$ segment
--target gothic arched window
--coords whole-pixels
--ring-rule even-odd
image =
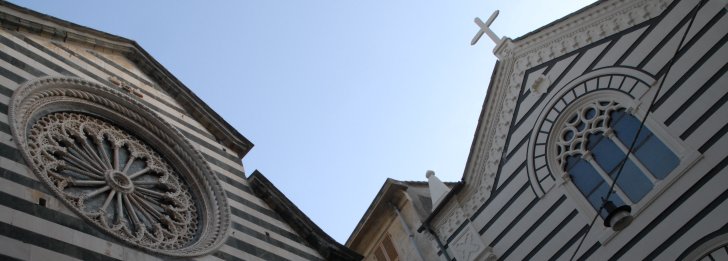
[[[700,158],[699,152],[680,139],[651,115],[645,118],[650,102],[657,88],[652,88],[656,80],[640,71],[621,67],[608,67],[587,73],[554,90],[541,94],[544,102],[532,128],[527,155],[528,172],[531,188],[538,198],[550,193],[564,193],[573,201],[580,212],[588,216],[599,215],[606,218],[606,211],[597,212],[604,202],[612,183],[615,187],[608,199],[616,205],[630,205],[632,215],[636,217],[693,164]],[[629,148],[634,139],[635,144],[628,156]],[[620,177],[614,180],[622,164]],[[636,132],[643,125],[638,138]]]
[[[559,134],[555,143],[556,160],[561,170],[567,174],[577,188],[595,209],[599,209],[611,185],[620,171],[620,166],[637,134],[641,124],[624,106],[612,100],[601,100],[597,99],[584,103],[569,114],[563,116],[567,117],[554,133]],[[647,127],[643,127],[634,143],[634,147],[624,163],[609,200],[617,205],[634,204],[643,199],[653,188],[656,182],[663,179],[679,165],[679,158],[655,135]],[[599,214],[603,217],[607,217],[607,212],[603,209]]]

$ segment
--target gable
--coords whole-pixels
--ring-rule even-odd
[[[195,95],[134,41],[108,34],[35,12],[3,1],[4,13],[0,20],[1,26],[7,30],[6,43],[16,48],[42,52],[41,56],[51,68],[36,73],[42,75],[87,76],[100,83],[111,86],[116,86],[144,100],[145,96],[150,103],[158,104],[167,118],[180,117],[185,127],[204,133],[212,140],[228,150],[239,160],[252,148],[252,144]],[[53,67],[50,61],[60,61],[66,68]]]

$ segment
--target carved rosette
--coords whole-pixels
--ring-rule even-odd
[[[10,104],[9,113],[14,139],[34,173],[57,197],[82,218],[100,230],[130,245],[155,253],[178,257],[188,257],[206,254],[218,248],[225,240],[229,226],[229,210],[224,191],[216,177],[202,157],[180,133],[146,107],[129,96],[107,87],[74,78],[54,78],[48,77],[29,82],[16,90]]]

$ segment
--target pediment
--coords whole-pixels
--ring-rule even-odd
[[[135,41],[79,25],[37,12],[3,1],[0,5],[0,26],[16,35],[44,41],[46,48],[60,48],[71,56],[81,59],[108,59],[107,63],[119,65],[116,70],[130,70],[135,71],[129,75],[135,75],[134,79],[127,79],[111,76],[92,80],[103,84],[118,87],[137,97],[162,93],[165,98],[171,99],[170,104],[174,104],[181,115],[187,115],[194,119],[222,145],[232,150],[240,159],[252,148],[253,144],[236,130],[157,61]],[[144,92],[142,85],[148,85],[150,91]]]

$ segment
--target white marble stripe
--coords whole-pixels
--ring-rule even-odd
[[[36,77],[23,70],[18,68],[7,62],[1,59],[0,60],[0,67],[1,67],[23,78],[27,79],[31,79],[36,78]],[[4,46],[0,46],[0,48],[7,48]]]
[[[31,252],[31,245],[26,243],[6,236],[0,235],[0,252],[4,255],[22,260],[30,260]],[[9,223],[9,217],[13,213],[0,213],[0,217],[4,222],[6,214],[8,217],[8,221],[4,223]]]
[[[728,213],[728,201],[724,201],[709,213],[704,216],[700,222],[696,224],[668,247],[659,255],[654,260],[668,260],[679,256],[686,248],[706,235],[718,230],[726,224],[726,213]],[[686,213],[683,215],[690,217],[690,213]],[[726,260],[724,259],[715,259],[718,260]]]
[[[224,260],[212,255],[208,255],[204,256],[191,258],[191,260],[202,261],[213,261]]]
[[[31,37],[33,40],[67,59],[85,69],[89,72],[103,79],[107,79],[109,76],[74,56],[69,54],[45,40],[47,39]],[[26,48],[34,53],[75,74],[78,76],[91,81],[96,82],[90,75],[87,75],[50,56],[44,52],[33,47],[12,35],[4,34],[10,40]],[[181,113],[152,98],[145,99],[161,109],[174,115]],[[195,121],[189,117],[181,117],[179,118],[192,125],[200,128],[200,130],[207,131],[200,123]],[[56,72],[35,62],[34,65],[40,66],[37,68],[50,75],[59,75]],[[30,61],[35,61],[18,53],[14,53],[24,62],[30,64]],[[7,80],[7,82],[0,82],[1,83],[5,83],[10,89],[15,89],[16,85],[13,81]],[[4,47],[9,49],[9,47],[2,46]]]
[[[140,81],[128,74],[118,69],[114,66],[106,62],[92,54],[86,51],[83,47],[71,49],[78,54],[104,68],[112,73],[124,78],[128,82],[156,96],[160,99],[165,101],[172,105],[176,109],[183,110],[183,109],[178,102],[165,93],[160,92],[152,86],[150,86]],[[123,65],[126,64],[132,64],[134,63],[123,57],[117,56],[109,57],[112,56],[100,51],[93,51],[98,55],[103,56],[107,59],[112,60],[118,65],[123,67],[131,72],[133,69]],[[114,61],[118,59],[123,59],[126,61],[122,62]],[[154,82],[150,80],[148,81],[154,83]]]
[[[686,108],[680,116],[669,126],[669,130],[674,133],[674,136],[677,137],[683,133],[688,128],[700,117],[704,115],[707,110],[728,92],[728,88],[724,88],[728,85],[728,74],[724,74],[720,79],[715,82],[709,89],[698,98],[694,102],[690,107]]]
[[[99,70],[90,64],[85,62],[76,56],[72,55],[61,49],[54,46],[56,48],[49,48],[58,54],[62,56],[66,57],[67,60],[80,66],[87,70],[90,73],[103,79],[107,79],[111,76]],[[156,106],[160,109],[168,112],[173,115],[180,115],[180,112],[171,108],[165,104],[154,99],[148,96],[145,96],[144,99],[150,102]],[[184,117],[178,117],[191,125],[198,127],[202,130],[207,131],[199,122],[194,121],[191,117],[186,116]],[[66,67],[65,63],[58,63],[58,65]],[[74,49],[74,52],[80,53],[80,52]],[[41,43],[46,44],[45,41]],[[39,39],[38,42],[42,42]],[[124,80],[129,80],[125,78]]]
[[[245,252],[239,249],[233,248],[233,247],[226,244],[224,244],[219,250],[223,252],[227,253],[231,255],[242,259],[248,261],[266,261],[250,253]]]
[[[727,111],[728,113],[728,103],[725,103],[717,109],[716,113],[715,113],[710,117],[705,120],[685,141],[688,144],[694,144],[695,148],[698,148],[704,144],[712,137],[726,124],[726,120],[728,116]],[[723,150],[722,155],[724,155],[727,153]]]
[[[586,220],[586,218],[578,212],[575,217],[568,223],[550,240],[545,244],[543,246],[534,256],[539,258],[544,259],[548,258],[552,256],[572,238],[580,230],[591,220]],[[559,260],[564,260],[569,258],[571,256],[567,256],[572,252],[564,252],[561,256]],[[563,203],[568,203],[568,199]],[[577,241],[574,245],[578,244]]]
[[[17,59],[48,75],[61,75],[61,74],[47,67],[39,62],[24,55],[7,46],[0,44],[0,48],[8,54]],[[54,59],[43,52],[28,44],[12,35],[4,30],[0,30],[0,34],[7,38],[11,41],[50,61],[54,61]],[[71,72],[76,73],[80,73],[73,69]],[[54,63],[59,64],[58,61]]]
[[[1,75],[0,76],[0,85],[7,87],[12,90],[16,90],[19,85],[19,84]]]
[[[507,249],[511,245],[519,238],[528,231],[528,230],[537,220],[541,218],[544,214],[562,195],[561,193],[546,193],[542,198],[538,199],[538,202],[524,215],[522,217],[501,239],[498,243],[498,245],[508,245]],[[522,209],[520,208],[525,208],[531,200],[535,197],[531,191],[529,189],[520,196],[526,201],[521,204],[515,204],[510,207],[517,210],[510,215],[502,215],[501,218],[505,220],[505,226],[503,228],[513,222]]]
[[[285,249],[275,246],[267,242],[261,240],[257,238],[242,232],[237,232],[231,235],[231,236],[235,238],[271,253],[290,260],[296,260],[305,259],[302,257]],[[275,233],[271,233],[271,237],[275,237]]]
[[[267,221],[267,223],[294,234],[297,234],[289,225],[278,220],[274,219],[247,206],[241,203],[232,200],[228,200],[230,207],[235,208],[251,215],[259,219]]]
[[[62,261],[75,261],[80,260],[73,257],[67,256],[60,253],[56,252],[40,247],[34,245],[30,245],[30,256],[28,260],[40,260],[47,261],[45,260]]]
[[[43,198],[46,199],[46,207],[60,212],[67,215],[72,216],[77,216],[61,202],[53,196],[37,190],[25,186],[0,177],[0,188],[2,192],[9,194],[27,201],[31,204],[37,204],[39,198]]]
[[[489,228],[483,235],[485,238],[494,239],[503,232],[506,227],[525,209],[532,200],[536,199],[535,195],[528,189],[515,200],[513,202],[510,206]],[[508,245],[513,242],[514,232],[515,226],[508,233],[504,235],[498,243],[498,246]],[[503,195],[505,201],[514,195]],[[533,212],[533,209],[529,210]]]
[[[264,202],[259,198],[253,195],[240,190],[225,182],[221,182],[223,189],[225,189],[226,193],[233,193],[249,201],[258,206],[266,209],[270,209],[265,202]],[[267,215],[256,210],[251,210],[260,215],[257,215],[259,218],[266,217],[262,219],[269,219],[273,220],[273,218]],[[232,200],[229,200],[229,202],[234,202],[237,204],[243,205],[243,203]]]
[[[229,156],[235,156],[230,152],[233,150],[227,149],[224,151],[213,151],[199,143],[191,139],[187,139],[192,143],[199,146],[199,150],[204,150],[205,154],[212,156],[219,160],[223,162],[227,165],[235,168],[242,167],[241,161],[233,161],[227,157],[225,157],[219,153],[225,153]],[[176,127],[181,129],[204,141],[208,144],[219,148],[223,147],[223,145],[219,144],[200,134],[196,130],[191,130],[182,124],[178,124],[175,120],[168,117],[162,114],[157,114],[169,123]]]
[[[623,62],[622,65],[631,67],[635,67],[647,57],[651,52],[669,33],[672,29],[676,27],[679,22],[685,16],[692,10],[697,1],[681,1],[666,15],[662,18],[661,22],[652,29],[646,37],[642,39],[642,41],[638,43],[636,47]]]
[[[597,69],[614,66],[617,61],[624,53],[639,37],[647,28],[647,26],[636,30],[620,37],[617,41],[612,47],[602,58],[595,66],[593,69]]]
[[[570,213],[574,210],[575,206],[565,201],[545,219],[541,224],[536,227],[526,239],[522,241],[519,245],[508,257],[509,259],[516,260],[525,260],[526,255],[534,249],[538,244],[544,240],[546,236],[556,228],[562,220],[566,219]],[[529,228],[532,225],[524,223],[523,226],[519,225],[517,227]],[[513,232],[519,237],[522,235],[518,232]],[[535,254],[532,258],[538,257]],[[546,204],[541,202],[538,204]],[[542,215],[538,215],[539,219]],[[575,222],[573,218],[571,222]],[[551,207],[549,203],[549,207]]]
[[[267,229],[249,221],[239,217],[232,215],[231,220],[253,230],[264,233],[265,231],[269,231],[274,239],[280,241],[285,244],[295,248],[312,255],[319,257],[321,257],[319,253],[315,250],[311,248],[306,245],[290,239],[284,236],[274,236],[278,234],[273,233]],[[243,233],[242,231],[238,233]]]
[[[61,241],[101,254],[110,256],[119,259],[123,258],[123,246],[110,242],[101,239],[78,231],[23,212],[14,210],[10,208],[0,205],[0,212],[11,212],[12,216],[9,224],[24,229]]]
[[[67,208],[53,196],[49,195],[2,178],[0,178],[0,190],[4,192],[25,200],[30,204],[36,204],[38,196],[47,199],[47,207],[71,216],[76,216],[76,214],[72,212]],[[281,227],[282,223],[272,222],[271,217],[264,218],[254,213],[259,213],[252,209],[246,208],[241,208],[239,204],[232,203],[233,207],[238,208],[245,212],[268,221],[272,224],[278,227],[295,234],[289,227]],[[282,241],[298,249],[304,250],[301,245],[281,235],[280,235],[275,238]],[[2,208],[10,208],[0,205],[0,221],[4,218],[7,219],[9,214],[13,211],[6,211]],[[237,216],[231,215],[233,219],[240,223],[253,224]],[[68,240],[73,240],[73,238],[54,238],[68,242],[73,242]],[[268,231],[265,229],[259,227],[258,231]],[[275,232],[271,231],[271,235],[277,235]],[[84,222],[80,218],[78,222]],[[239,231],[236,233],[244,233]],[[9,221],[5,223],[10,223]]]
[[[525,183],[529,182],[528,179],[527,174],[525,170],[512,175],[516,175],[504,189],[500,192],[495,197],[484,210],[479,213],[479,215],[473,218],[473,222],[478,230],[482,229],[494,216],[500,209],[504,208],[506,203],[510,200]],[[493,231],[495,223],[488,228]],[[500,179],[507,179],[507,176],[501,176]],[[532,194],[534,192],[523,192]],[[498,235],[494,234],[492,238]],[[526,188],[527,190],[531,190],[530,188]],[[500,227],[506,226],[504,225]]]
[[[652,221],[662,215],[662,212],[672,204],[719,162],[725,157],[724,148],[728,146],[728,137],[724,136],[709,150],[704,153],[702,158],[671,185],[642,211],[636,215],[634,220],[627,229],[621,231],[606,245],[597,252],[595,256],[606,253],[614,253]],[[686,200],[657,226],[655,227],[635,245],[622,257],[629,257],[633,254],[639,256],[635,249],[643,248],[652,250],[650,246],[651,242],[662,242],[670,235],[702,209],[719,194],[723,192],[728,181],[727,169],[725,168]]]
[[[151,97],[147,96],[145,100],[155,105],[161,110],[173,115],[179,115],[180,117],[173,119],[161,114],[158,114],[174,125],[184,129],[188,132],[202,139],[210,144],[218,144],[215,146],[223,146],[199,133],[202,132],[209,135],[213,135],[198,122],[189,117],[184,115]],[[90,72],[102,78],[108,78],[109,76],[97,70],[79,59],[75,58],[64,52],[58,54],[68,56],[67,59],[84,67]],[[79,72],[62,62],[58,61],[49,56],[45,58],[53,62],[59,66],[80,76],[86,75]],[[25,43],[10,35],[5,35],[10,39],[19,44],[24,44],[28,48],[38,55],[43,56],[45,52],[38,50],[31,46],[29,46]],[[0,76],[0,83],[11,89],[17,88],[17,84],[10,80]],[[50,75],[59,75],[53,71],[44,66],[41,68],[36,68]],[[29,64],[33,60],[18,53],[14,53],[19,55],[20,60]],[[191,129],[178,122],[181,120],[191,125],[196,127],[196,129]],[[57,52],[61,52],[60,48],[48,44],[44,44],[52,50],[57,49]],[[238,157],[229,149],[225,152],[232,156]],[[12,70],[20,70],[20,69],[8,64]],[[10,48],[0,44],[2,48],[10,49]],[[35,65],[41,66],[39,63],[35,62]],[[90,78],[85,79],[97,82]],[[36,42],[42,42],[38,38]],[[33,79],[32,75],[29,79]]]

